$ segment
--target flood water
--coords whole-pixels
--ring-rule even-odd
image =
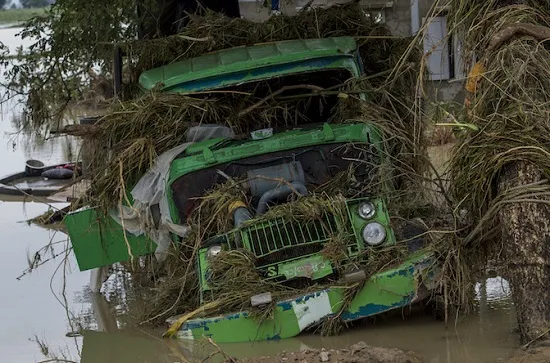
[[[100,295],[92,295],[88,289],[89,274],[79,272],[73,256],[62,253],[69,244],[65,234],[27,225],[24,221],[42,213],[51,208],[62,208],[65,204],[50,205],[34,202],[0,201],[0,231],[2,246],[0,257],[0,278],[2,289],[0,304],[0,362],[37,362],[57,357],[81,363],[166,362],[182,362],[202,355],[211,348],[196,341],[193,345],[160,339],[162,331],[132,328],[117,319],[113,307]],[[417,316],[404,320],[397,318],[371,325],[358,326],[336,337],[325,338],[310,335],[274,342],[263,342],[251,344],[227,344],[220,347],[229,354],[238,357],[275,354],[279,352],[309,348],[342,348],[363,340],[370,345],[400,348],[417,352],[429,363],[471,362],[475,363],[496,362],[503,359],[519,345],[513,330],[515,326],[514,310],[508,297],[507,283],[499,279],[491,279],[478,287],[478,301],[476,311],[470,315],[460,317],[446,328],[443,323],[426,316]],[[51,164],[67,161],[75,144],[71,140],[61,138],[34,145],[26,135],[14,136],[13,119],[22,111],[15,101],[2,107],[2,121],[0,125],[1,175],[23,171],[25,160],[32,158]],[[36,252],[47,244],[51,245],[41,260],[52,259],[30,273],[23,274]],[[19,29],[0,29],[0,41],[14,48],[25,43],[15,36]],[[93,330],[78,336],[66,335],[78,329],[73,323],[75,318]]]

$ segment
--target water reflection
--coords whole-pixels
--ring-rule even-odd
[[[488,305],[493,305],[503,300],[508,301],[510,296],[510,289],[508,281],[504,279],[499,277],[489,278],[483,282],[477,283],[475,288],[476,294],[475,299],[481,303],[479,304],[488,303],[493,303]]]
[[[363,340],[371,345],[397,348],[414,351],[420,354],[430,363],[444,363],[467,362],[477,363],[494,362],[507,356],[519,344],[513,331],[515,320],[506,281],[498,278],[485,281],[476,287],[478,294],[476,312],[467,316],[460,316],[450,322],[449,328],[445,329],[444,323],[419,315],[408,317],[405,321],[398,317],[374,324],[361,324],[335,337],[323,337],[307,334],[294,338],[277,341],[249,343],[219,344],[224,352],[238,358],[272,355],[285,351],[294,351],[312,348],[340,349]],[[92,299],[94,308],[93,313],[97,327],[96,331],[85,331],[83,340],[82,363],[101,362],[176,362],[188,360],[199,361],[217,351],[207,341],[191,342],[159,339],[162,331],[151,331],[127,329],[120,329],[115,311],[101,294],[93,294]]]
[[[50,130],[57,130],[67,125],[77,123],[79,118],[91,112],[79,107],[74,107],[67,110],[59,124],[55,123],[45,126],[41,133],[31,130],[22,109],[22,97],[16,96],[1,104],[2,123],[0,130],[3,134],[2,139],[12,155],[28,159],[32,157],[40,160],[49,165],[63,162],[76,161],[79,142],[77,138],[49,133]],[[27,48],[32,42],[28,39],[24,40],[16,35],[23,29],[15,27],[16,28],[0,28],[0,40],[9,50],[10,54],[16,54],[17,47]],[[4,68],[0,66],[0,82],[5,83],[2,75]],[[3,165],[0,173],[6,173],[5,165]],[[0,94],[4,95],[4,89],[0,89]],[[22,163],[17,171],[22,171]],[[47,140],[43,137],[47,133]]]
[[[63,162],[75,162],[78,156],[77,151],[79,148],[79,139],[71,136],[50,133],[45,139],[43,133],[39,133],[31,129],[26,123],[24,114],[21,112],[12,112],[10,121],[13,131],[9,135],[9,139],[14,149],[21,148],[24,155],[29,159],[38,156],[49,164],[53,164],[60,160]],[[63,119],[61,124],[49,127],[50,130],[55,130],[63,128],[66,125],[74,124],[78,122],[78,117],[69,112]]]
[[[71,325],[70,318],[90,309],[91,303],[74,301],[75,294],[88,284],[87,275],[79,273],[73,256],[66,256],[63,252],[67,246],[67,237],[23,222],[48,210],[49,206],[44,203],[7,203],[0,199],[0,234],[2,238],[2,252],[0,256],[0,279],[4,293],[0,303],[0,320],[2,324],[0,331],[0,361],[14,363],[40,361],[46,359],[43,353],[53,356],[65,357],[71,360],[78,360],[82,337],[66,337],[67,332],[75,330]],[[0,175],[7,175],[23,171],[27,159],[33,158],[41,160],[47,164],[61,163],[70,159],[68,142],[61,139],[49,140],[42,144],[29,141],[33,137],[16,131],[17,116],[22,113],[18,98],[1,105],[0,150],[2,157],[0,167]],[[0,40],[9,47],[12,52],[19,46],[28,46],[28,43],[15,36],[21,29],[16,28],[0,29]],[[35,253],[51,241],[61,243],[53,244],[48,253],[41,257],[41,262],[51,258],[47,263],[17,279],[28,267],[28,260],[34,261]],[[53,208],[63,208],[66,204],[58,203]]]

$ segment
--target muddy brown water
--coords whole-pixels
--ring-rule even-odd
[[[515,321],[513,307],[510,301],[507,283],[499,278],[493,278],[477,286],[476,308],[474,313],[451,320],[446,330],[444,323],[420,314],[404,319],[397,317],[371,324],[360,324],[336,337],[324,337],[308,334],[285,340],[250,343],[219,344],[220,348],[227,354],[240,358],[274,355],[283,351],[295,351],[307,349],[337,349],[344,348],[361,341],[371,345],[415,351],[429,363],[444,363],[467,362],[480,363],[497,362],[506,358],[518,345],[517,337],[513,332]],[[101,362],[183,362],[187,359],[200,361],[214,350],[208,342],[188,342],[158,339],[163,331],[153,331],[117,328],[117,320],[112,308],[100,295],[92,296],[96,309],[92,314],[98,319],[100,331],[85,332],[83,340],[82,363]]]
[[[121,310],[125,306],[111,306],[102,296],[92,295],[88,289],[89,274],[79,272],[73,256],[59,255],[68,244],[66,235],[26,224],[25,220],[46,211],[51,206],[36,202],[23,203],[8,198],[0,201],[0,231],[2,246],[0,257],[0,278],[2,289],[0,304],[0,362],[38,362],[55,356],[83,363],[166,362],[182,362],[189,358],[205,356],[212,348],[203,342],[187,343],[160,339],[162,331],[132,328],[114,315],[113,310]],[[513,330],[515,326],[514,310],[509,298],[506,282],[498,278],[489,280],[482,286],[478,286],[477,311],[467,316],[462,316],[445,328],[444,324],[427,316],[416,316],[405,319],[394,318],[371,325],[361,324],[335,337],[321,337],[309,334],[287,340],[252,343],[225,344],[220,347],[229,354],[239,357],[274,355],[280,352],[312,348],[338,349],[362,341],[370,345],[400,348],[417,352],[429,363],[471,362],[475,363],[496,362],[505,358],[519,345]],[[11,121],[21,110],[16,101],[1,107],[0,148],[1,152],[0,175],[22,171],[26,159],[35,158],[49,164],[67,161],[67,151],[69,143],[74,148],[73,141],[61,138],[36,146],[24,134],[14,138],[14,126]],[[35,251],[53,241],[52,249],[41,259],[53,258],[32,272],[21,277]],[[0,40],[12,49],[20,45],[28,45],[16,36],[20,28],[0,29]],[[79,328],[73,324],[75,318],[91,330],[81,336],[66,335]],[[59,202],[51,207],[59,208],[66,205]]]

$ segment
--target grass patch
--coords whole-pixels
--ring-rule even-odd
[[[20,9],[14,9],[0,10],[0,24],[9,24],[22,22],[26,21],[35,16],[44,14],[46,8],[24,8]]]

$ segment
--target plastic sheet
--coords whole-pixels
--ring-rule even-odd
[[[158,245],[155,253],[157,260],[162,261],[166,258],[166,253],[172,241],[170,233],[173,233],[184,238],[189,229],[187,226],[175,224],[171,217],[166,192],[171,162],[188,147],[194,143],[215,138],[234,138],[234,132],[227,127],[215,125],[202,125],[190,128],[186,136],[187,142],[167,151],[158,157],[151,169],[147,171],[132,190],[131,194],[135,202],[131,207],[123,206],[118,210],[112,212],[111,216],[120,224],[123,218],[126,231],[135,235],[147,234]],[[156,222],[152,212],[153,207],[158,207],[160,214],[160,219]]]

